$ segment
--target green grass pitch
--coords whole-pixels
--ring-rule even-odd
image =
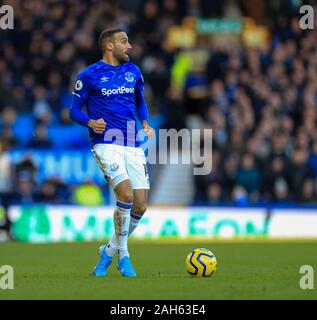
[[[131,240],[129,243],[131,259],[138,276],[134,278],[123,278],[118,272],[115,266],[116,258],[112,265],[106,278],[94,278],[91,273],[98,258],[97,250],[101,242],[89,242],[48,244],[0,243],[0,265],[12,265],[14,269],[14,290],[0,290],[0,299],[83,299],[124,300],[128,299],[139,300],[182,299],[188,300],[213,299],[317,299],[317,277],[315,271],[315,290],[301,290],[299,284],[301,275],[298,271],[302,265],[310,265],[317,271],[317,241],[219,241],[143,241]],[[187,255],[193,248],[204,247],[209,249],[216,255],[218,262],[218,269],[211,278],[198,278],[192,277],[186,272],[184,262]]]

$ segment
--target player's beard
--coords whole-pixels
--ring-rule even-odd
[[[128,55],[128,54],[123,51],[116,48],[115,48],[113,52],[114,59],[115,57],[119,63],[121,63],[128,62],[130,59]]]

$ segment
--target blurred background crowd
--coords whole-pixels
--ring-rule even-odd
[[[97,46],[98,35],[103,29],[116,26],[126,30],[133,48],[130,53],[131,60],[141,68],[145,81],[145,94],[151,115],[152,125],[156,128],[213,128],[213,169],[210,174],[193,178],[193,195],[187,202],[192,204],[253,203],[314,203],[317,199],[317,127],[317,30],[301,30],[299,24],[299,8],[304,2],[299,0],[223,0],[219,1],[199,0],[87,0],[46,1],[36,0],[24,1],[7,1],[14,9],[14,30],[0,30],[0,191],[2,204],[43,202],[54,203],[105,204],[109,196],[108,187],[89,178],[73,183],[60,176],[47,174],[39,178],[39,163],[34,159],[50,151],[53,155],[67,151],[89,151],[88,136],[85,128],[80,128],[69,120],[68,114],[75,77],[83,68],[101,59]],[[20,152],[18,157],[14,157],[15,152]]]

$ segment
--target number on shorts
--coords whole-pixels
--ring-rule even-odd
[[[144,168],[145,176],[149,175],[148,174],[148,172],[146,164],[143,164]]]

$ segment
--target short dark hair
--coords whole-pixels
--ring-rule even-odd
[[[102,53],[103,55],[104,53],[104,46],[105,42],[112,38],[114,34],[121,32],[125,32],[120,28],[110,28],[102,31],[99,37],[98,42],[98,46]]]

